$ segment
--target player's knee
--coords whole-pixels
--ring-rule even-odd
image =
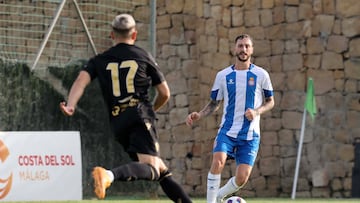
[[[211,173],[216,174],[222,173],[221,172],[223,169],[225,165],[225,161],[221,160],[213,160],[211,168]]]
[[[172,174],[169,170],[165,170],[165,171],[160,172],[160,177],[159,175],[158,181],[160,182],[164,179],[168,177],[171,177],[172,175]]]
[[[249,178],[249,174],[245,173],[237,173],[236,178],[235,176],[235,181],[237,185],[241,187],[245,185],[247,182]]]
[[[152,179],[150,180],[158,180],[161,174],[159,174],[158,170],[153,166],[149,164],[148,164],[150,167],[152,175]]]

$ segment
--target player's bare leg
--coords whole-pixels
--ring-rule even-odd
[[[210,170],[208,174],[207,185],[207,202],[210,203],[215,203],[216,201],[217,194],[219,190],[221,181],[221,173],[225,165],[227,154],[223,152],[214,152],[212,160],[212,164]]]
[[[217,200],[218,202],[222,202],[227,196],[236,192],[240,189],[246,184],[248,180],[252,170],[252,166],[251,166],[247,164],[239,164],[237,167],[236,171],[236,175],[228,180],[228,182],[222,187],[220,189],[217,195]]]

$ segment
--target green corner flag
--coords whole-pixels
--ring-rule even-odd
[[[313,79],[311,78],[308,79],[307,91],[306,95],[305,108],[309,113],[312,119],[314,119],[314,116],[317,112],[316,103],[314,93],[314,88]]]

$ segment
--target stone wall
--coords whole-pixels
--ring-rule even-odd
[[[249,182],[240,193],[245,197],[280,196],[288,197],[291,195],[301,123],[304,105],[307,78],[311,76],[314,80],[318,113],[313,122],[308,116],[306,126],[297,191],[297,197],[351,197],[352,175],[354,160],[354,139],[360,137],[360,42],[359,37],[360,29],[360,2],[356,0],[198,0],[180,0],[176,1],[158,0],[157,11],[157,60],[165,73],[172,91],[172,100],[166,109],[160,113],[159,120],[162,154],[174,171],[175,177],[185,185],[187,191],[194,195],[204,195],[206,191],[206,180],[211,158],[212,142],[221,118],[221,111],[199,122],[191,129],[184,124],[185,118],[189,112],[200,110],[208,101],[211,86],[217,71],[233,63],[231,55],[235,37],[241,33],[249,33],[255,39],[255,52],[252,62],[269,70],[275,91],[275,108],[270,112],[263,115],[261,123],[262,139],[259,155]],[[234,162],[229,162],[222,175],[224,181],[234,174]]]
[[[206,192],[206,181],[211,159],[212,144],[221,118],[221,111],[199,122],[192,128],[187,127],[184,121],[189,112],[200,110],[208,102],[210,91],[216,72],[233,63],[231,51],[236,36],[241,33],[248,33],[253,36],[255,43],[254,63],[263,67],[270,72],[275,92],[276,105],[272,111],[263,115],[261,123],[262,137],[259,155],[249,182],[241,192],[242,197],[287,197],[291,195],[301,121],[303,113],[307,78],[311,76],[314,80],[318,113],[313,121],[307,118],[305,135],[297,193],[297,197],[351,197],[352,173],[354,162],[354,140],[360,137],[360,39],[360,1],[356,0],[157,0],[157,49],[156,58],[170,85],[172,97],[168,105],[158,113],[159,120],[158,125],[162,155],[173,172],[174,176],[192,196],[204,196]],[[101,163],[108,168],[126,160],[119,146],[111,141],[111,134],[103,117],[104,109],[94,109],[94,105],[102,105],[100,100],[94,100],[99,93],[96,85],[90,87],[79,106],[83,109],[76,117],[68,119],[61,116],[57,105],[62,96],[51,89],[46,89],[43,83],[33,78],[25,71],[24,75],[4,70],[2,74],[1,87],[2,104],[0,110],[0,130],[80,130],[82,135],[84,194],[91,194],[90,172],[93,165]],[[133,189],[140,191],[147,187],[150,192],[155,188],[139,182],[140,187],[132,188],[133,184],[119,183],[110,189],[110,194],[115,194]],[[68,90],[77,73],[73,68],[64,78],[61,74],[56,75]],[[35,111],[29,123],[28,114],[20,114],[10,110],[15,100],[17,106]],[[223,182],[234,174],[234,163],[229,161],[222,175]],[[134,11],[134,18],[144,20],[142,14],[149,13],[149,8],[144,6]],[[42,94],[26,91],[24,84],[29,78],[38,82],[30,87]],[[44,77],[56,90],[57,82],[46,78],[46,73]],[[4,99],[13,94],[17,96],[12,100]],[[4,90],[6,85],[12,84],[11,89]],[[140,37],[140,45],[144,44],[144,37]],[[47,108],[46,112],[34,107]],[[117,158],[108,154],[118,154]],[[94,125],[94,119],[100,123]],[[146,26],[139,31],[144,32]]]

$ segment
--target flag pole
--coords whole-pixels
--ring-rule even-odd
[[[305,127],[306,117],[306,108],[304,108],[304,111],[302,120],[301,131],[299,141],[299,143],[297,157],[295,171],[293,185],[291,199],[295,199],[296,195],[296,191],[298,179],[299,170],[301,158],[302,148],[304,136]]]
[[[314,95],[314,89],[313,80],[312,78],[308,78],[308,82],[306,94],[306,98],[304,107],[303,120],[302,118],[301,130],[300,134],[298,150],[296,164],[294,177],[292,193],[291,198],[295,200],[296,193],[296,189],[298,180],[299,170],[301,160],[302,148],[304,136],[306,120],[306,114],[308,110],[310,115],[314,120],[314,116],[317,112],[316,107],[316,103]]]

